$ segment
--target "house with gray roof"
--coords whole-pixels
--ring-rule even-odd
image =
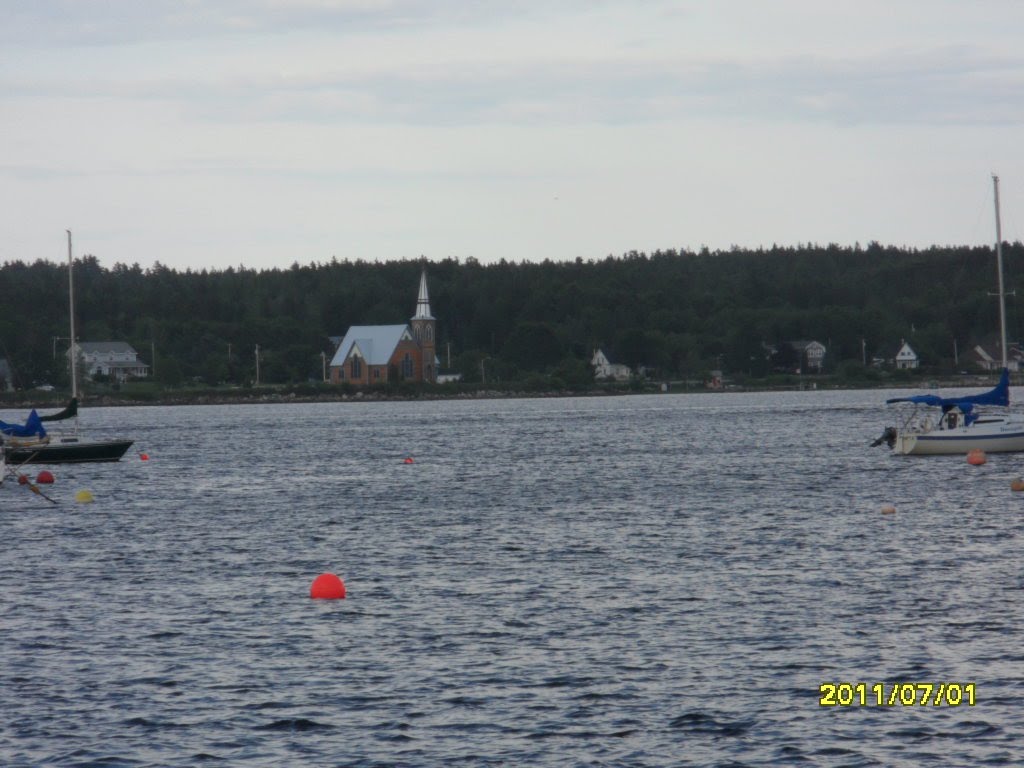
[[[149,376],[149,366],[139,359],[138,353],[127,342],[115,341],[103,342],[79,342],[72,347],[82,364],[82,368],[88,376],[104,375],[115,381],[122,382],[130,378],[143,378]]]
[[[333,383],[376,384],[398,381],[435,382],[437,365],[436,352],[436,321],[430,313],[426,271],[422,270],[415,314],[408,324],[382,325],[362,325],[350,327],[338,346],[330,364],[330,379]]]
[[[1002,346],[1000,338],[993,336],[981,341],[975,345],[968,355],[968,359],[976,366],[986,371],[998,371],[1002,369]],[[1024,350],[1019,342],[1008,340],[1007,345],[1007,368],[1011,371],[1018,371],[1024,368]]]

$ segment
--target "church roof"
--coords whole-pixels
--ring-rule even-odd
[[[367,365],[386,365],[398,344],[404,338],[412,339],[407,325],[383,325],[381,326],[353,326],[349,328],[330,363],[331,366],[341,366],[355,346]]]

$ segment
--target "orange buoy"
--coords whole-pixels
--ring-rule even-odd
[[[1011,481],[1010,487],[1012,491],[1019,492],[1024,491],[1024,480],[1020,476]]]
[[[47,470],[43,470],[38,474],[36,478],[36,482],[40,484],[50,484],[54,483],[54,477],[52,473]]]
[[[148,461],[149,459],[149,455],[144,452],[140,454],[140,460],[144,461]]]
[[[891,505],[884,505],[880,510],[882,514],[894,514],[896,511],[895,507]]]
[[[310,597],[314,599],[342,599],[346,597],[346,590],[344,584],[340,578],[334,574],[330,573],[323,573],[316,577],[313,582],[310,589]]]
[[[414,462],[413,458],[411,457],[406,457],[403,462],[405,464],[413,464]]]
[[[975,466],[979,466],[985,464],[987,460],[986,456],[983,450],[979,449],[973,449],[967,453],[967,463]]]

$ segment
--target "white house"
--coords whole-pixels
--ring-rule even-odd
[[[800,340],[789,342],[791,346],[800,356],[801,367],[821,373],[826,352],[826,347],[818,341],[810,340]]]
[[[994,339],[981,342],[973,348],[973,362],[979,367],[987,371],[999,371],[1002,367],[1001,340]],[[1011,371],[1021,371],[1024,352],[1018,342],[1007,342],[1007,368]]]
[[[591,361],[591,365],[594,369],[596,379],[611,379],[617,381],[628,381],[631,375],[631,371],[628,366],[621,364],[612,364],[605,355],[602,350],[598,349],[594,353]]]
[[[895,364],[897,369],[917,369],[919,366],[919,357],[905,340],[901,340],[901,346],[895,357]]]
[[[109,341],[107,342],[81,342],[74,345],[75,350],[86,374],[90,376],[101,375],[109,376],[114,381],[122,382],[129,378],[141,378],[149,376],[149,366],[140,360],[136,351],[126,342]]]

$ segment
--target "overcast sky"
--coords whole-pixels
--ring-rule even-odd
[[[343,259],[587,259],[638,250],[869,241],[914,246],[993,242],[990,173],[1001,175],[1005,239],[1024,239],[1024,2],[1017,0],[92,0],[0,0],[0,261],[66,258],[65,228],[74,230],[75,255],[94,254],[105,265],[160,262],[174,268],[278,267]]]

